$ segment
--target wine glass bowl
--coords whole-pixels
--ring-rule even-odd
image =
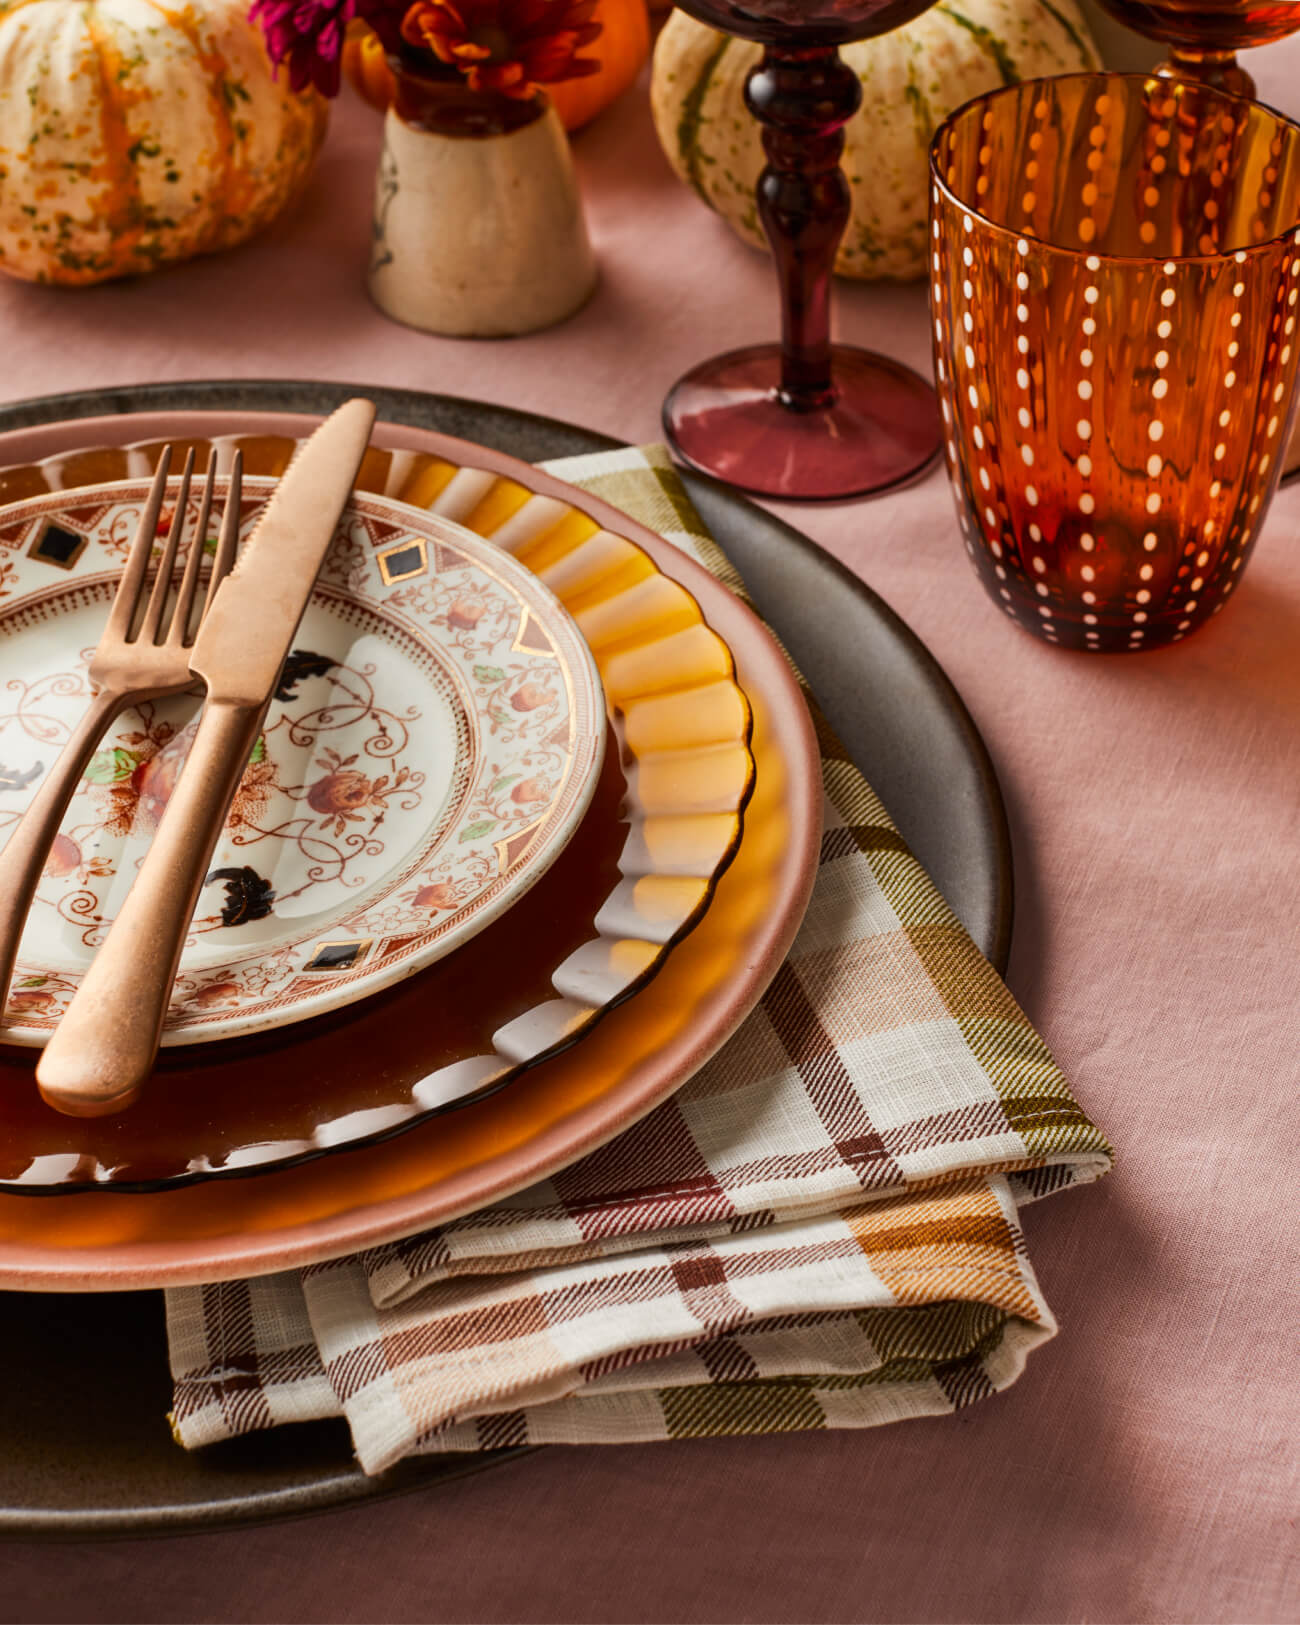
[[[782,341],[733,351],[700,363],[675,383],[664,404],[664,432],[683,462],[759,495],[800,499],[830,499],[864,494],[902,483],[928,466],[941,444],[934,392],[917,374],[886,358],[829,340],[829,302],[833,263],[850,214],[850,187],[840,167],[844,125],[862,103],[860,81],[838,56],[838,45],[890,31],[924,12],[934,0],[684,0],[683,8],[705,23],[764,45],[764,55],[746,81],[746,104],[761,124],[767,163],[757,187],[757,210],[774,255],[782,292]]]
[[[935,0],[687,0],[682,8],[706,23],[725,32],[779,48],[837,48],[846,43],[892,31],[927,10]]]
[[[1125,26],[1169,47],[1169,60],[1155,69],[1158,75],[1195,80],[1232,94],[1254,97],[1254,80],[1236,61],[1237,51],[1263,46],[1281,40],[1300,28],[1300,0],[1097,0],[1102,9]]]
[[[1300,126],[1261,106],[1194,83],[1098,73],[1016,85],[970,102],[939,129],[932,148],[932,292],[936,361],[951,480],[968,553],[991,600],[1023,627],[1052,642],[1092,650],[1147,649],[1183,638],[1226,604],[1250,555],[1282,465],[1300,351]]]

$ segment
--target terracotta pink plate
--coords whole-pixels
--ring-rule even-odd
[[[67,1195],[55,1199],[0,1197],[0,1286],[39,1290],[100,1290],[154,1286],[272,1272],[410,1234],[534,1182],[613,1137],[668,1095],[716,1050],[754,1005],[793,940],[816,873],[821,811],[820,761],[808,714],[789,666],[758,620],[692,560],[605,504],[512,459],[430,432],[384,425],[375,436],[390,475],[396,453],[437,458],[486,481],[564,504],[585,517],[593,532],[617,533],[645,551],[660,573],[683,586],[735,658],[736,678],[752,704],[755,786],[740,847],[699,926],[668,957],[657,977],[569,1050],[487,1099],[389,1142],[280,1172],[147,1195]],[[140,416],[89,421],[0,437],[0,463],[37,462],[63,443],[119,445],[149,437],[282,436],[286,454],[314,420],[298,416],[195,413],[151,421]]]

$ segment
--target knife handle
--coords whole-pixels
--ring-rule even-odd
[[[39,785],[31,801],[0,853],[0,1012],[2,1016],[26,920],[61,821],[88,762],[112,720],[126,706],[128,695],[102,690],[93,696],[92,702]]]
[[[209,864],[266,711],[210,701],[203,711],[195,740],[170,798],[160,826],[119,913],[38,1063],[37,1080],[43,1098],[58,1111],[77,1116],[98,1116],[122,1110],[134,1101],[152,1071],[182,950]]]

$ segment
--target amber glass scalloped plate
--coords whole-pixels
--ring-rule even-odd
[[[573,617],[596,657],[614,736],[591,807],[565,853],[513,909],[439,964],[355,1007],[277,1032],[169,1052],[140,1104],[117,1117],[72,1120],[49,1111],[35,1094],[30,1054],[0,1049],[0,1189],[33,1195],[144,1191],[272,1170],[391,1137],[428,1118],[480,1098],[578,1039],[609,1009],[647,982],[708,907],[717,880],[736,852],[755,772],[750,750],[751,713],[726,642],[707,624],[697,596],[662,571],[649,550],[656,540],[608,507],[528,467],[448,439],[436,451],[394,448],[390,437],[410,432],[380,427],[357,484],[457,522],[507,551],[539,576]],[[103,444],[0,470],[0,502],[134,477],[153,467],[164,436],[182,451],[193,445],[200,470],[214,453],[220,470],[239,447],[249,476],[279,474],[310,424],[298,417],[240,418],[241,433],[225,433],[203,413],[133,420],[130,444]],[[702,571],[683,560],[704,595],[722,592]],[[96,424],[77,424],[90,445]]]

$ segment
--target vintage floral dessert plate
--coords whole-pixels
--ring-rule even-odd
[[[706,572],[617,511],[539,471],[447,437],[420,435],[415,446],[390,443],[404,431],[380,424],[357,487],[428,510],[485,538],[488,561],[514,557],[566,607],[590,649],[603,685],[608,746],[594,794],[576,834],[534,887],[456,951],[366,1000],[301,1021],[215,1042],[168,1047],[144,1098],[127,1112],[93,1120],[65,1118],[42,1103],[31,1079],[35,1051],[0,1046],[0,1189],[76,1200],[78,1191],[116,1208],[130,1192],[227,1183],[228,1176],[274,1173],[330,1153],[400,1136],[434,1115],[442,1137],[473,1105],[564,1049],[586,1049],[598,1019],[649,983],[711,908],[715,887],[741,845],[742,817],[755,783],[751,707],[720,617],[734,621],[740,607]],[[248,479],[279,474],[312,421],[301,418],[180,414],[113,421],[126,435],[83,450],[61,438],[69,425],[1,442],[0,500],[79,499],[85,485],[148,474],[159,452],[156,430],[224,469],[239,447]],[[344,773],[397,776],[349,746],[358,759],[283,777],[290,788],[328,786],[315,797],[335,828],[334,805],[371,795]],[[423,884],[401,882],[394,895],[419,913],[420,930],[436,924],[444,894],[418,900]],[[539,681],[529,692],[496,708],[507,720],[546,713]],[[382,600],[383,613],[409,613],[408,581],[394,579]],[[535,764],[512,784],[486,783],[495,807],[510,810],[515,785],[540,775]],[[342,549],[338,571],[323,578],[321,593],[350,592],[350,555]],[[327,693],[328,672],[302,678],[290,708]],[[234,869],[260,849],[231,843],[219,866]],[[373,558],[401,545],[365,538],[361,556]],[[485,671],[476,681],[499,700],[500,680]],[[221,905],[231,889],[218,879],[209,890]],[[456,619],[485,624],[463,603]],[[816,773],[815,750],[799,771]],[[783,776],[769,764],[770,791]],[[336,653],[302,642],[307,654]]]
[[[359,494],[345,512],[289,656],[203,889],[168,1014],[163,1044],[197,1044],[305,1019],[370,995],[443,957],[515,903],[545,872],[579,826],[598,782],[607,730],[600,675],[588,645],[553,592],[506,552],[452,521],[376,494]],[[89,700],[87,672],[149,484],[125,481],[28,499],[0,511],[0,844]],[[120,717],[91,763],[56,840],[27,925],[0,1040],[40,1045],[56,1024],[130,885],[185,758],[200,700],[197,694],[133,706]],[[245,479],[241,527],[250,528],[275,482]]]

